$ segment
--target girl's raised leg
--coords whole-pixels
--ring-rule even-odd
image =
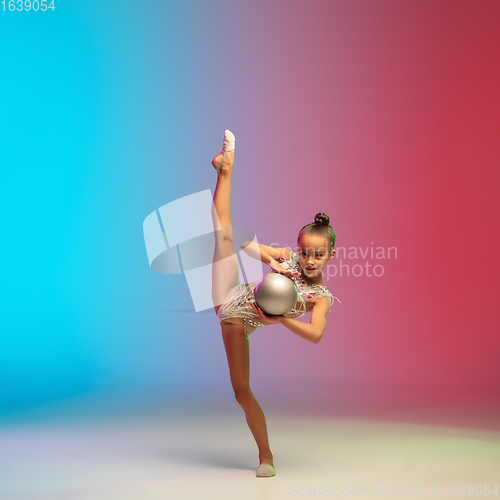
[[[239,283],[239,266],[237,256],[234,249],[234,240],[231,222],[230,211],[231,177],[234,160],[234,136],[226,130],[223,152],[216,156],[212,163],[217,172],[217,182],[212,205],[212,217],[214,226],[215,248],[212,270],[212,298],[216,313],[226,297],[230,289]]]

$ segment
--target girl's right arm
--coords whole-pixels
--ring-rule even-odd
[[[275,248],[253,242],[247,241],[241,245],[241,249],[250,256],[265,263],[269,265],[273,259],[278,261],[282,258],[287,259],[289,258],[289,250],[282,248]]]
[[[283,268],[278,261],[282,259],[288,259],[290,255],[289,250],[284,248],[275,248],[253,242],[247,241],[241,245],[242,250],[250,256],[265,263],[270,266],[272,270],[283,274],[295,276],[295,275],[301,274],[297,272]]]

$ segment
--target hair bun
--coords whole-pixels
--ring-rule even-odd
[[[319,225],[328,226],[329,224],[330,218],[325,214],[321,212],[321,213],[316,214],[314,222]]]

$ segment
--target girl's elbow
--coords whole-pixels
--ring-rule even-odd
[[[324,331],[320,333],[319,333],[314,340],[314,344],[318,344],[321,340],[323,336]]]

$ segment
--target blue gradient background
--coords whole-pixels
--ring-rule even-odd
[[[339,247],[397,246],[399,259],[386,262],[383,278],[351,277],[325,278],[325,284],[343,303],[332,306],[326,334],[318,346],[306,343],[279,325],[260,330],[251,338],[251,387],[270,387],[277,393],[293,387],[315,392],[337,385],[460,389],[499,392],[498,244],[499,122],[498,1],[369,1],[144,2],[57,2],[55,12],[2,12],[0,16],[1,72],[0,86],[2,269],[0,376],[0,409],[9,411],[83,393],[193,397],[214,394],[230,395],[229,376],[217,317],[211,311],[194,314],[166,311],[193,308],[185,277],[156,275],[149,269],[141,225],[148,214],[174,199],[216,186],[211,160],[220,150],[223,130],[229,127],[237,137],[237,161],[233,177],[232,224],[256,230],[260,243],[295,246],[297,231],[320,211],[330,214]]]

